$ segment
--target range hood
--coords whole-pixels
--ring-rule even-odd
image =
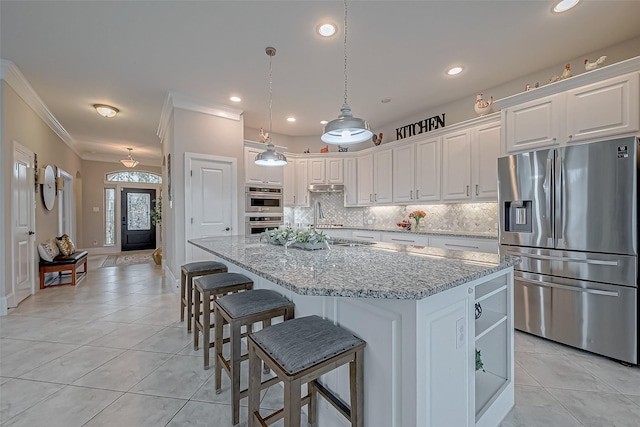
[[[314,193],[322,193],[343,192],[344,190],[344,185],[340,184],[310,184],[307,191]]]

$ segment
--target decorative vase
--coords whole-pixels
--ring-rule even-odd
[[[415,225],[414,230],[417,231],[420,229],[420,218],[415,218]]]

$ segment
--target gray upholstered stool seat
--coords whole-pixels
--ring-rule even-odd
[[[317,393],[326,399],[344,416],[350,421],[352,426],[364,427],[363,412],[364,399],[363,392],[363,355],[366,342],[329,321],[316,316],[308,316],[281,323],[249,335],[249,426],[269,425],[284,417],[286,426],[300,426],[301,406],[308,403],[308,422],[313,425],[316,421],[317,403]],[[285,408],[266,417],[262,417],[259,412],[260,397],[261,361],[275,373],[279,381],[283,381],[285,393]],[[329,390],[317,381],[320,376],[348,363],[350,373],[350,406],[346,405]],[[308,394],[301,399],[301,385],[307,383]]]
[[[199,276],[227,272],[227,266],[222,263],[214,261],[204,261],[202,262],[194,262],[185,264],[181,266],[181,286],[180,290],[181,294],[180,305],[180,321],[184,321],[184,313],[186,307],[187,317],[187,329],[190,333],[192,329],[193,307],[193,278]]]
[[[227,294],[252,289],[253,285],[253,281],[249,278],[239,273],[233,273],[225,272],[223,273],[213,274],[196,278],[193,282],[195,298],[194,307],[194,350],[197,350],[199,346],[199,332],[203,333],[203,346],[204,368],[208,370],[209,364],[209,349],[215,345],[215,342],[211,342],[210,330],[213,325],[211,323],[211,315],[212,309],[211,305],[217,298]],[[202,322],[200,319],[200,305],[202,301]]]
[[[282,316],[286,322],[293,318],[295,306],[291,301],[273,290],[259,289],[223,296],[216,300],[214,304],[215,316],[215,324],[221,326],[225,323],[229,324],[231,348],[229,360],[222,355],[223,335],[223,328],[216,326],[215,331],[216,362],[214,375],[216,392],[221,393],[221,374],[223,367],[231,379],[233,425],[239,423],[240,400],[247,396],[248,390],[240,390],[240,363],[248,357],[242,356],[241,351],[242,326],[246,326],[247,333],[251,332],[253,324],[261,321],[264,329],[268,330],[271,324],[272,319]],[[257,384],[261,390],[280,381],[276,377]]]

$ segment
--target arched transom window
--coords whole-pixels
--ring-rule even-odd
[[[128,182],[141,183],[162,184],[162,177],[159,175],[151,172],[139,171],[119,171],[106,174],[106,181],[113,182]]]

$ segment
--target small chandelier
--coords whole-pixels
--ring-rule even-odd
[[[132,148],[127,148],[128,152],[129,150],[127,159],[123,159],[119,161],[126,167],[129,168],[133,168],[140,163],[138,162],[140,161],[135,160],[132,155]]]
[[[353,117],[348,101],[347,74],[347,1],[344,1],[344,92],[344,102],[341,109],[341,114],[335,119],[326,124],[321,139],[324,143],[346,145],[360,143],[372,138],[373,134],[368,123],[364,119]]]
[[[96,110],[98,114],[106,118],[111,118],[115,116],[120,111],[116,108],[108,105],[102,104],[94,104],[93,106]]]
[[[265,51],[270,58],[269,63],[269,92],[270,96],[269,107],[270,121],[269,132],[267,138],[268,139],[267,150],[257,155],[255,159],[255,164],[262,166],[283,166],[287,164],[287,159],[283,154],[276,151],[272,141],[272,97],[272,58],[276,53],[276,49],[272,47],[267,47]]]

